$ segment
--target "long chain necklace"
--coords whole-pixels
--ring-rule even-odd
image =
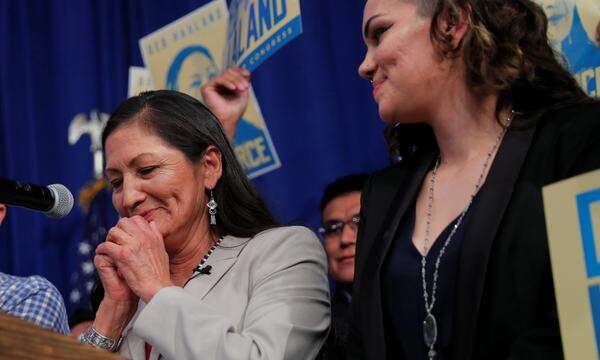
[[[462,222],[464,217],[471,205],[482,184],[486,170],[492,157],[502,140],[512,120],[515,111],[511,111],[507,119],[507,123],[503,130],[498,136],[493,146],[488,153],[485,160],[473,193],[471,195],[467,204],[461,213],[444,243],[435,262],[435,266],[431,296],[431,300],[429,300],[426,278],[426,257],[429,251],[429,241],[434,189],[438,167],[441,161],[441,156],[439,156],[433,169],[428,188],[428,197],[424,243],[423,254],[421,260],[421,273],[426,316],[423,322],[423,336],[425,344],[428,349],[428,355],[429,360],[433,360],[437,354],[434,348],[437,338],[437,322],[435,317],[432,312],[436,299],[437,284],[440,262],[445,252],[448,245]]]

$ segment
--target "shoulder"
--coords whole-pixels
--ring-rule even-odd
[[[286,227],[278,227],[264,231],[258,234],[250,240],[242,252],[241,256],[246,258],[251,268],[258,272],[271,272],[295,266],[310,264],[315,265],[326,272],[326,256],[323,247],[315,234],[310,229],[300,226],[288,226]]]
[[[15,276],[4,274],[1,275],[0,290],[0,298],[4,299],[3,304],[10,300],[12,303],[20,301],[40,293],[50,293],[60,297],[57,289],[46,279],[40,276],[22,277]]]
[[[542,114],[538,122],[534,138],[533,147],[530,152],[532,158],[547,164],[554,170],[552,180],[558,180],[596,169],[600,167],[600,127],[600,102],[595,101],[588,103],[568,106],[557,109],[548,110]]]
[[[302,226],[286,226],[282,227],[278,227],[260,232],[250,240],[247,247],[254,251],[295,251],[306,252],[312,250],[322,250],[321,244],[314,232],[307,228]]]
[[[369,185],[372,187],[393,186],[404,174],[407,166],[407,162],[401,161],[390,165],[383,169],[377,171],[372,174],[369,180]]]
[[[597,136],[600,132],[600,101],[590,101],[592,102],[581,104],[571,105],[554,109],[549,109],[543,113],[538,124],[542,130],[554,131],[561,135],[571,135],[574,141],[579,141],[590,136]]]
[[[14,280],[11,293],[15,299],[24,300],[33,298],[42,300],[49,304],[55,304],[58,306],[64,306],[63,303],[62,297],[56,287],[48,280],[40,276],[31,276],[29,277],[13,277]]]
[[[406,179],[414,176],[414,163],[417,159],[412,159],[389,165],[383,169],[373,173],[363,188],[361,200],[361,213],[364,218],[374,211],[381,214],[381,211],[387,210],[402,184]]]
[[[63,333],[68,333],[68,328],[66,322],[66,309],[61,295],[54,285],[46,279],[40,276],[22,277],[3,275],[3,281],[0,290],[0,303],[3,310],[13,315],[33,322],[41,326]]]

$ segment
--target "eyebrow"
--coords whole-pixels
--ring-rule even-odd
[[[127,166],[130,167],[138,161],[139,159],[140,158],[144,156],[151,156],[154,154],[150,153],[142,153],[138,155],[128,162]],[[112,168],[106,168],[105,171],[107,173],[111,172],[115,172],[120,173],[120,171],[116,169]]]
[[[382,14],[376,14],[369,18],[365,24],[364,29],[364,37],[367,38],[370,29],[369,28],[372,21],[377,18],[382,16]]]

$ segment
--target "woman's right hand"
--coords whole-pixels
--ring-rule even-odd
[[[121,276],[115,264],[111,258],[106,255],[97,253],[94,258],[94,263],[104,289],[104,297],[100,305],[93,323],[93,327],[101,334],[111,339],[116,340],[121,336],[122,332],[133,316],[137,308],[139,300],[138,296],[131,290],[125,281]]]
[[[246,110],[248,104],[250,83],[250,72],[242,68],[236,67],[231,67],[211,79],[201,87],[201,93],[206,105],[220,121],[223,127],[228,140],[232,142],[235,136],[238,122]]]
[[[115,303],[126,303],[137,302],[138,298],[129,287],[125,281],[121,276],[113,260],[109,256],[102,254],[96,254],[94,258],[94,264],[98,273],[104,289],[104,297],[103,301],[107,301]]]

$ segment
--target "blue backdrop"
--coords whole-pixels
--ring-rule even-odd
[[[141,37],[175,20],[205,3],[199,0],[85,0],[60,0],[46,1],[4,0],[0,2],[0,177],[41,184],[63,183],[75,193],[93,178],[93,163],[88,136],[73,146],[68,145],[67,130],[70,122],[77,113],[89,114],[92,109],[109,113],[126,97],[129,65],[143,66],[137,42]],[[377,115],[369,84],[358,77],[357,69],[365,50],[361,38],[362,0],[301,0],[304,33],[255,71],[252,83],[283,167],[252,181],[278,218],[284,224],[304,224],[314,229],[319,223],[318,202],[324,187],[337,177],[357,172],[369,172],[384,166],[387,162],[382,134],[383,126]],[[40,274],[51,280],[68,300],[73,284],[72,274],[83,271],[79,255],[82,239],[89,235],[89,227],[96,219],[86,221],[83,211],[76,209],[67,217],[57,221],[20,208],[9,208],[7,219],[0,229],[0,271],[18,275]]]

